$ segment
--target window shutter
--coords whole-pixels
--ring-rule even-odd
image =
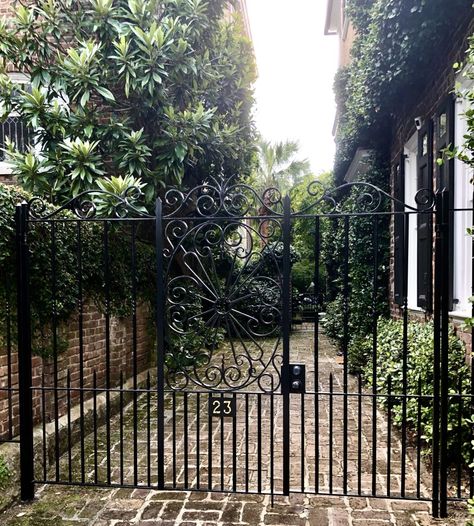
[[[404,249],[405,245],[404,234],[404,215],[400,213],[394,214],[394,303],[400,306],[403,305],[403,295]],[[403,204],[405,200],[405,156],[402,154],[399,162],[395,168],[394,181],[394,197],[401,202],[394,201],[394,212],[404,212],[404,208]]]
[[[418,246],[417,267],[417,305],[421,308],[427,311],[431,311],[432,307],[432,247],[433,243],[432,228],[432,212],[417,213],[417,242]],[[433,185],[433,122],[430,118],[419,131],[418,138],[418,169],[417,186],[418,190],[425,189],[432,191]],[[419,205],[419,209],[424,209],[423,205]]]
[[[449,226],[450,230],[449,237],[449,266],[450,270],[449,287],[449,309],[452,310],[454,302],[453,294],[454,286],[454,275],[453,271],[454,265],[454,194],[455,188],[454,169],[455,163],[454,159],[448,159],[441,165],[436,164],[436,173],[437,187],[440,191],[445,188],[449,191],[449,197],[450,217]],[[436,132],[436,143],[437,157],[442,159],[443,155],[442,150],[454,145],[455,141],[455,98],[451,94],[440,107],[437,113]]]

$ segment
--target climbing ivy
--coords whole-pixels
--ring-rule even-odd
[[[406,101],[411,93],[416,93],[424,86],[427,73],[432,70],[433,62],[452,36],[452,28],[461,26],[464,20],[469,20],[472,14],[472,0],[453,0],[449,2],[441,0],[347,0],[347,12],[355,28],[357,36],[352,49],[352,60],[349,66],[339,72],[335,81],[335,88],[338,111],[337,151],[335,169],[335,179],[340,182],[358,146],[382,148],[389,135],[388,130],[391,117]]]

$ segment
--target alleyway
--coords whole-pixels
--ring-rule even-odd
[[[350,376],[349,391],[355,394],[347,402],[347,422],[343,417],[343,396],[329,397],[328,392],[340,392],[343,378],[342,369],[333,346],[322,336],[319,352],[319,395],[292,395],[291,404],[291,488],[295,493],[288,498],[275,495],[273,507],[270,492],[281,493],[282,448],[281,419],[281,397],[261,396],[240,394],[236,396],[236,420],[225,420],[223,429],[218,418],[209,425],[207,414],[207,400],[192,394],[184,401],[182,394],[166,400],[166,484],[170,491],[160,492],[145,489],[121,488],[110,489],[49,485],[38,488],[36,501],[30,505],[13,507],[0,520],[1,526],[130,526],[178,526],[282,525],[303,526],[383,525],[413,525],[446,524],[446,521],[431,521],[429,502],[356,497],[330,497],[324,494],[341,492],[345,482],[349,492],[371,494],[373,486],[380,495],[400,496],[403,469],[406,496],[428,500],[431,482],[422,460],[409,450],[406,461],[402,463],[400,437],[387,420],[385,412],[373,407],[372,397],[358,396],[359,386],[356,378]],[[147,485],[156,484],[156,420],[153,415],[156,404],[152,395],[140,395],[135,406],[130,402],[125,411],[112,419],[109,430],[104,426],[86,437],[84,453],[86,461],[85,482],[106,481],[109,476],[112,483]],[[295,331],[292,336],[292,363],[306,363],[307,391],[314,391],[314,370],[312,363],[312,331],[310,326]],[[71,454],[62,456],[58,480],[80,482],[80,447],[76,444]],[[176,491],[172,488],[212,488],[216,491],[234,488],[238,491],[264,492],[260,495]],[[456,513],[452,506],[453,516],[449,524],[465,524],[461,506]],[[347,482],[343,478],[344,448],[347,452]],[[137,413],[137,427],[134,426],[134,409]],[[187,417],[183,409],[184,402],[187,406]],[[107,433],[111,435],[107,449]]]

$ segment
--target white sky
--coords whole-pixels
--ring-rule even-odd
[[[332,168],[334,153],[332,130],[335,112],[335,104],[332,88],[334,75],[338,64],[338,48],[337,37],[323,35],[327,1],[323,0],[247,0],[248,9],[259,74],[256,86],[256,110],[255,117],[258,128],[264,138],[271,141],[298,140],[300,144],[301,157],[310,159],[313,172],[317,174]]]

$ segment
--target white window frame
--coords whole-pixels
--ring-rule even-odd
[[[453,294],[454,302],[452,316],[463,318],[471,316],[472,308],[469,299],[472,295],[472,237],[468,235],[467,228],[472,227],[474,224],[472,212],[454,212],[454,243]],[[473,187],[471,180],[473,173],[472,168],[456,158],[454,170],[454,209],[473,209]],[[464,137],[467,133],[467,124],[464,114],[469,108],[469,103],[464,97],[458,97],[455,106],[455,146],[461,146],[464,142]],[[465,76],[464,72],[461,72],[457,80],[460,91],[471,90],[474,86],[474,81]]]
[[[417,304],[418,302],[417,291],[417,267],[418,245],[418,237],[417,233],[418,225],[416,213],[410,213],[406,216],[409,217],[408,232],[409,239],[408,242],[408,307],[410,310],[423,311]],[[418,189],[417,173],[418,136],[417,132],[410,137],[404,147],[405,163],[404,192],[405,204],[416,209],[418,205],[415,200]],[[409,208],[405,208],[405,212],[414,212]]]
[[[11,72],[7,74],[13,82],[20,85],[29,85],[30,81],[29,77],[25,74],[17,72]],[[12,174],[12,170],[8,162],[4,161],[0,161],[0,176],[8,176]],[[9,116],[13,117],[18,116],[18,112],[12,111]]]

